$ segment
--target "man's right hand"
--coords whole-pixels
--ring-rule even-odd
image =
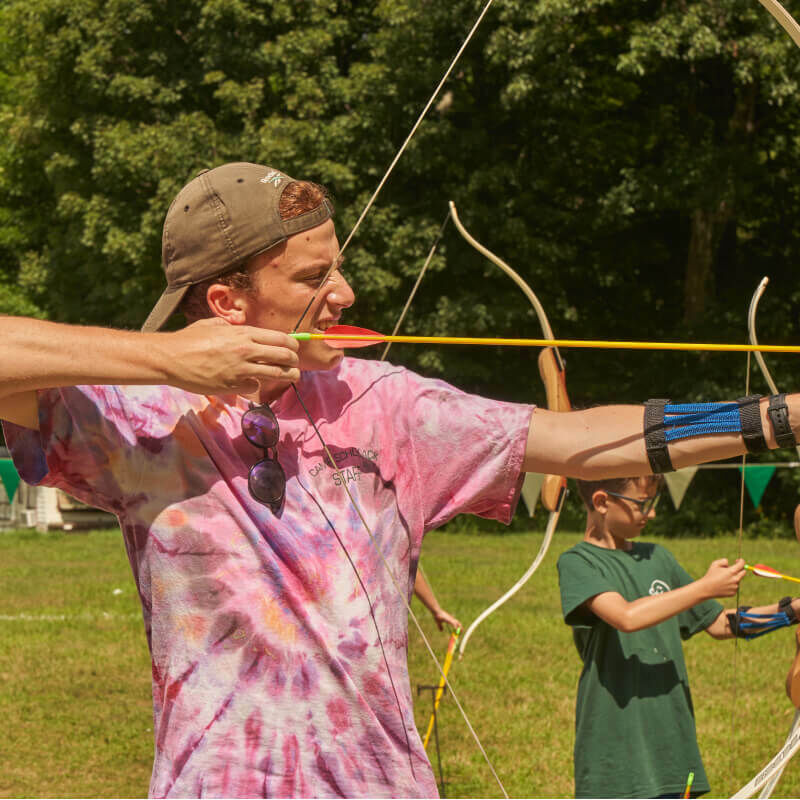
[[[254,393],[265,383],[280,386],[299,379],[298,343],[285,333],[244,326],[231,325],[218,318],[202,320],[174,333],[146,333],[67,325],[38,320],[0,316],[0,418],[33,429],[38,429],[37,389],[81,385],[170,385],[199,394]]]
[[[166,372],[164,382],[197,394],[250,393],[257,392],[262,382],[282,382],[286,384],[299,380],[298,342],[286,333],[247,326],[231,325],[218,317],[196,322],[176,332],[152,334],[161,348],[161,355]]]
[[[744,559],[737,559],[732,566],[725,557],[712,562],[702,580],[709,598],[728,597],[736,595],[740,583],[746,573]]]

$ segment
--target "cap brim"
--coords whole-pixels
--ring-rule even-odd
[[[191,285],[190,284],[176,288],[169,288],[165,290],[150,313],[142,327],[142,332],[152,332],[157,331],[163,326],[178,307]]]

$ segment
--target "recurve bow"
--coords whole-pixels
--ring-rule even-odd
[[[514,585],[480,614],[466,629],[459,648],[459,658],[463,656],[468,641],[479,625],[522,588],[540,566],[550,546],[566,495],[566,477],[548,474],[542,484],[540,495],[542,504],[550,512],[546,529],[539,551],[530,566]],[[535,311],[545,338],[554,339],[553,332],[541,302],[528,283],[503,260],[475,239],[465,228],[459,218],[455,205],[451,200],[449,204],[451,217],[457,230],[468,243],[505,273],[522,291]],[[547,408],[556,411],[570,411],[571,407],[566,388],[564,361],[556,347],[546,347],[540,353],[538,359],[539,372],[545,387]],[[527,474],[525,480],[531,480]]]

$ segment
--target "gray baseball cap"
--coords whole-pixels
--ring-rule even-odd
[[[282,192],[294,179],[271,167],[239,161],[202,171],[179,191],[168,210],[163,228],[162,249],[162,264],[167,280],[167,286],[142,327],[142,331],[157,331],[164,325],[192,285],[220,275],[293,235],[320,225],[333,215],[332,206],[325,200],[319,207],[287,220],[280,219],[279,203]]]

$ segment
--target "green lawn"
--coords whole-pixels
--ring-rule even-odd
[[[0,796],[140,796],[146,794],[153,752],[149,661],[134,587],[118,531],[100,531],[87,534],[0,533],[0,711],[9,728],[0,741]],[[452,665],[451,681],[511,796],[570,796],[574,695],[580,662],[559,613],[555,556],[579,538],[577,534],[558,534],[546,561],[524,590],[476,632],[462,661]],[[794,651],[793,631],[781,631],[750,643],[715,642],[701,634],[686,645],[701,744],[714,796],[728,796],[753,776],[780,748],[794,714],[784,694],[783,682]],[[516,580],[537,551],[541,534],[434,534],[426,540],[423,559],[426,573],[444,607],[468,621]],[[446,696],[440,709],[440,734],[448,796],[498,796],[499,791],[451,700]],[[735,538],[707,540],[691,539],[666,543],[691,573],[701,575],[713,557],[736,555]],[[790,541],[746,540],[745,556],[800,575],[800,549]],[[411,686],[436,683],[436,672],[414,630],[410,634]],[[773,601],[793,586],[747,577],[740,600],[747,605]],[[778,797],[800,797],[800,765],[790,764],[774,795]],[[424,627],[443,658],[448,634],[436,631],[424,609],[413,601]],[[430,712],[430,697],[424,694],[417,705],[417,723],[424,728]]]

